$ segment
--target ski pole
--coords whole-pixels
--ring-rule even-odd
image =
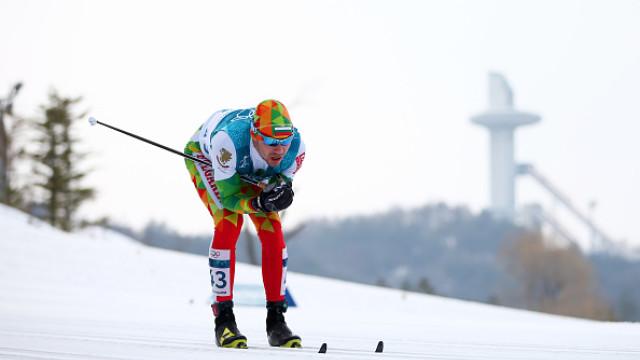
[[[212,164],[207,161],[199,159],[184,153],[168,147],[137,135],[99,121],[93,117],[89,117],[89,122],[93,127],[97,124],[101,125],[132,137],[147,143],[163,149],[173,153],[203,164],[211,166]]]
[[[132,137],[165,150],[175,154],[194,161],[208,166],[212,166],[211,162],[197,158],[176,150],[155,142],[135,134],[129,132],[99,121],[93,117],[89,117],[88,121],[93,127],[97,124],[101,125]],[[263,182],[259,182],[252,179],[250,177],[241,175],[241,179],[246,182],[265,188],[266,184]]]

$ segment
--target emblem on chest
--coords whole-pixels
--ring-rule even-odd
[[[232,155],[229,151],[224,148],[222,148],[219,155],[216,156],[217,161],[220,166],[221,167],[225,169],[229,168],[228,162],[232,159]]]

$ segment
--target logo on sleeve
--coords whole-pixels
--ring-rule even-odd
[[[222,148],[219,155],[216,156],[216,159],[221,168],[225,169],[229,168],[228,162],[232,159],[232,155],[229,151],[224,148]]]
[[[303,153],[297,157],[296,158],[296,169],[293,173],[293,174],[297,173],[297,172],[301,167],[304,160],[305,156],[306,153]]]

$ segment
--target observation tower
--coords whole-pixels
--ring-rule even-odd
[[[514,109],[512,89],[502,75],[498,73],[489,73],[489,110],[470,118],[473,123],[486,127],[490,133],[490,168],[491,210],[495,217],[513,220],[515,215],[515,179],[517,172],[514,156],[514,132],[517,127],[538,122],[541,118],[535,114],[518,111]]]

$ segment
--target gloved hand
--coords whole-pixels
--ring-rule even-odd
[[[278,212],[286,209],[292,204],[294,193],[290,182],[282,185],[278,186],[273,189],[261,192],[259,196],[251,199],[251,206],[260,213]]]

